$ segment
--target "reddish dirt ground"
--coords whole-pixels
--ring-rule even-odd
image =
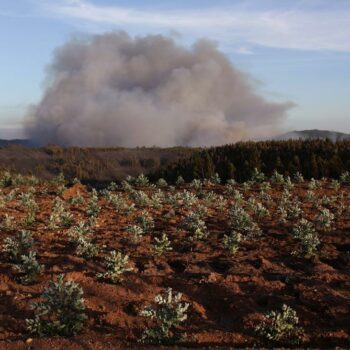
[[[155,228],[137,244],[131,244],[124,229],[135,222],[135,216],[144,208],[139,208],[130,215],[119,213],[102,198],[98,201],[102,207],[94,234],[95,242],[107,248],[95,259],[87,262],[76,255],[66,236],[67,229],[49,230],[47,224],[55,193],[49,190],[47,194],[41,192],[43,186],[36,187],[35,198],[40,208],[37,214],[36,221],[29,229],[33,234],[39,261],[46,267],[35,285],[25,286],[19,283],[16,273],[3,253],[0,258],[0,350],[117,349],[164,349],[168,347],[152,347],[138,342],[143,331],[150,323],[138,315],[139,311],[152,302],[155,295],[169,287],[183,293],[184,300],[190,303],[187,320],[179,327],[179,331],[186,331],[187,337],[183,343],[169,348],[210,348],[215,349],[272,347],[265,345],[253,330],[266,311],[279,309],[284,302],[295,310],[305,331],[300,348],[350,348],[350,210],[336,221],[334,228],[328,232],[319,230],[321,243],[317,257],[312,260],[291,255],[296,245],[291,232],[296,221],[280,224],[276,218],[277,200],[281,196],[282,186],[274,185],[269,192],[275,201],[269,209],[271,217],[257,221],[263,232],[261,237],[243,242],[235,256],[222,248],[222,238],[228,228],[228,209],[233,202],[231,198],[224,212],[211,207],[206,223],[210,233],[207,240],[195,243],[189,240],[189,234],[180,226],[188,211],[182,208],[175,210],[175,217],[168,219],[165,215],[172,208],[166,204],[160,209],[146,208],[155,220]],[[83,289],[88,318],[81,334],[70,338],[57,337],[41,338],[30,335],[26,329],[25,319],[34,316],[29,304],[38,299],[49,280],[56,279],[59,273],[65,273],[66,277],[79,283]],[[96,278],[96,273],[104,271],[103,257],[112,249],[128,254],[134,270],[126,275],[123,283],[115,285]],[[168,233],[174,250],[160,257],[152,256],[152,239],[164,232]],[[305,217],[313,220],[317,212],[305,199],[307,184],[296,185],[292,193],[301,197]],[[25,212],[17,199],[0,209],[0,216],[8,214],[16,218],[18,229]],[[86,218],[85,207],[71,205],[70,209],[76,221]],[[80,186],[67,190],[61,197],[67,199],[78,191],[88,198],[88,191]],[[336,194],[327,183],[323,189],[316,191],[317,196]],[[0,242],[18,231],[0,230]],[[210,187],[214,192],[223,194],[224,186]],[[253,189],[245,193],[245,199],[259,191]],[[341,190],[350,196],[350,188],[342,186]],[[3,189],[4,194],[9,193],[13,187]],[[143,189],[147,194],[155,190]],[[22,186],[19,191],[24,191],[28,188]]]

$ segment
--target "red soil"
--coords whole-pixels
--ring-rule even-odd
[[[261,237],[243,243],[235,257],[222,248],[222,238],[228,227],[228,213],[211,208],[206,223],[210,232],[209,238],[202,242],[192,243],[180,225],[187,212],[183,209],[177,210],[175,218],[167,219],[164,215],[172,208],[165,206],[160,210],[147,208],[155,220],[155,229],[143,238],[140,244],[133,245],[126,238],[125,226],[135,223],[135,217],[143,208],[130,215],[120,214],[102,198],[99,203],[102,207],[95,232],[96,243],[107,246],[106,251],[114,249],[129,255],[134,271],[127,274],[123,283],[118,286],[96,278],[96,272],[103,272],[103,254],[91,262],[76,256],[65,235],[66,229],[50,230],[46,227],[55,193],[41,194],[38,186],[35,198],[40,207],[36,221],[30,228],[36,241],[35,245],[40,263],[45,265],[45,270],[35,285],[22,286],[16,278],[17,274],[2,253],[0,260],[0,350],[31,349],[35,350],[82,349],[149,349],[153,347],[140,344],[138,340],[149,322],[138,315],[139,311],[152,302],[156,294],[168,287],[183,293],[183,298],[191,304],[187,319],[178,330],[187,332],[187,339],[183,344],[168,348],[215,348],[264,347],[253,329],[267,311],[279,309],[284,302],[295,310],[305,331],[301,347],[318,348],[350,348],[350,215],[338,218],[334,229],[329,232],[319,232],[321,243],[318,255],[314,261],[290,255],[296,246],[292,236],[293,221],[281,226],[276,219],[276,203],[270,207],[271,218],[257,221],[263,232]],[[24,319],[34,317],[30,304],[39,298],[48,281],[56,278],[59,273],[65,273],[67,278],[77,282],[83,287],[88,319],[81,334],[70,338],[57,337],[38,338],[28,334]],[[156,259],[152,254],[152,237],[167,232],[174,250]],[[18,219],[17,228],[21,227],[20,220],[26,212],[15,199],[4,208],[0,209],[0,217],[6,213]],[[70,206],[76,222],[86,217],[85,206]],[[306,218],[313,219],[316,213],[304,199],[303,206]],[[307,189],[305,184],[296,186],[293,195],[305,196]],[[270,193],[275,200],[281,195],[282,187],[274,186]],[[15,235],[16,231],[6,232],[2,230],[0,234],[0,243],[6,237]],[[335,194],[332,189],[317,190],[317,196]],[[64,199],[76,194],[77,187],[63,194]],[[210,190],[223,194],[223,187],[218,186]],[[78,191],[87,198],[88,192],[81,186]],[[350,188],[344,187],[345,194],[350,195]],[[7,188],[2,191],[7,194],[12,188]],[[247,199],[255,191],[251,191],[246,195]],[[161,350],[167,347],[154,347]]]

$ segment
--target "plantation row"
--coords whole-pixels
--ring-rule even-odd
[[[257,242],[264,237],[266,222],[276,219],[279,226],[287,229],[290,254],[297,259],[301,258],[311,262],[316,260],[322,246],[322,235],[336,229],[340,223],[348,222],[350,214],[348,187],[350,183],[350,173],[344,172],[337,181],[325,179],[305,181],[299,172],[291,178],[275,171],[270,179],[255,168],[249,181],[239,184],[233,179],[228,179],[223,186],[218,173],[203,181],[196,179],[187,184],[180,175],[176,181],[176,186],[169,186],[164,179],[159,179],[156,184],[151,184],[146,176],[129,177],[119,185],[112,182],[108,188],[98,192],[94,189],[89,193],[76,181],[72,189],[78,188],[77,193],[70,194],[71,188],[66,187],[63,175],[58,176],[52,183],[42,183],[34,177],[14,176],[6,172],[1,179],[0,207],[2,212],[1,231],[7,233],[2,245],[6,261],[13,269],[10,275],[23,285],[35,285],[46,270],[39,253],[41,235],[56,233],[67,241],[74,255],[96,265],[94,278],[105,283],[119,285],[139,270],[132,255],[112,248],[97,232],[106,224],[100,214],[107,210],[116,214],[116,220],[124,218],[125,222],[121,230],[122,240],[132,247],[131,252],[136,251],[138,246],[146,245],[150,259],[162,259],[175,250],[181,252],[182,246],[189,245],[191,253],[200,250],[212,239],[214,243],[214,249],[234,258],[245,244]],[[64,274],[59,274],[57,280],[49,281],[39,300],[31,302],[33,317],[26,320],[27,332],[41,336],[72,336],[82,331],[88,318],[83,289],[77,282],[65,278]],[[150,320],[138,340],[159,345],[186,341],[186,333],[181,330],[191,312],[191,299],[169,288],[156,295],[153,302],[143,306],[138,312],[139,316]],[[287,304],[281,304],[280,309],[270,310],[255,323],[254,330],[257,340],[265,344],[286,345],[302,343],[304,339],[304,331],[296,311]],[[170,222],[176,222],[176,230],[186,233],[183,240],[157,226],[158,219],[157,214]],[[213,232],[210,228],[211,220],[221,214],[224,218],[224,226],[220,232]],[[43,215],[44,209],[40,204],[46,198],[52,198],[48,215]],[[10,212],[20,213],[18,217],[11,216]]]

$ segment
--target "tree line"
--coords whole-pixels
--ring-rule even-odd
[[[333,142],[327,139],[319,139],[315,140],[299,140],[277,141],[243,142],[204,149],[195,153],[189,157],[160,169],[153,173],[151,178],[163,178],[173,183],[180,175],[188,182],[196,178],[202,179],[212,177],[216,172],[223,181],[232,178],[240,182],[250,179],[255,168],[269,176],[276,170],[281,174],[291,176],[299,171],[306,179],[327,177],[337,178],[345,171],[350,170],[350,141],[343,141]]]

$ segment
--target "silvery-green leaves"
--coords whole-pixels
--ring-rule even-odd
[[[35,314],[34,318],[26,320],[27,328],[30,333],[37,334],[40,336],[49,335],[58,335],[69,336],[74,335],[80,332],[87,317],[85,313],[85,308],[83,296],[83,291],[79,285],[73,281],[64,281],[64,275],[59,275],[57,282],[50,281],[48,286],[44,291],[41,297],[42,301],[31,304]]]
[[[182,293],[173,293],[173,289],[169,288],[164,294],[158,294],[154,300],[155,305],[147,307],[139,313],[141,316],[155,320],[157,324],[155,327],[146,329],[140,341],[158,344],[169,343],[174,343],[179,341],[184,338],[184,335],[178,334],[176,332],[176,327],[187,319],[187,312],[189,307],[189,303],[181,303]]]
[[[259,336],[260,336],[268,342],[272,342],[278,344],[297,344],[300,340],[303,332],[302,328],[298,326],[299,320],[295,310],[285,304],[284,304],[281,311],[271,311],[266,314],[260,324],[255,329]]]
[[[133,268],[129,266],[129,255],[124,255],[119,252],[113,250],[105,259],[105,265],[106,271],[103,273],[97,273],[97,277],[109,280],[111,282],[116,284],[122,282],[125,273],[133,270]]]

